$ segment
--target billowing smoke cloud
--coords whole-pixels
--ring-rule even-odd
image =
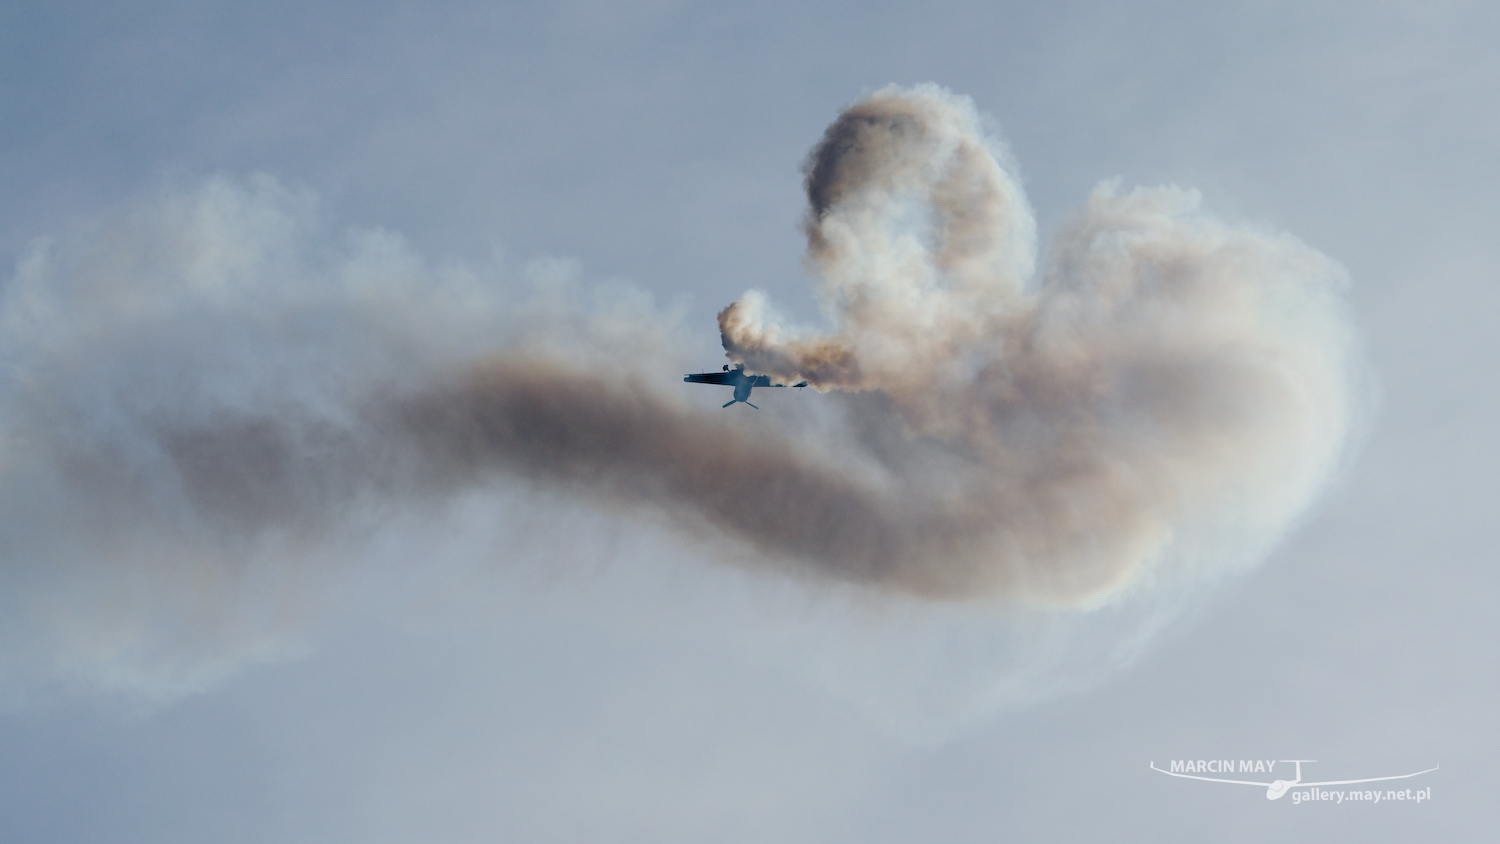
[[[167,191],[64,242],[40,245],[20,263],[0,305],[0,584],[6,611],[1,671],[150,691],[200,685],[244,655],[273,649],[321,583],[348,566],[352,539],[388,520],[435,514],[472,492],[519,485],[674,530],[711,555],[804,578],[932,599],[999,598],[1035,606],[1096,607],[1170,569],[1209,572],[1259,554],[1312,499],[1333,470],[1355,411],[1356,346],[1341,305],[1342,271],[1289,236],[1214,221],[1187,191],[1101,188],[1058,236],[1046,271],[1035,277],[1035,226],[1021,190],[967,100],[933,87],[883,90],[844,112],[807,160],[809,259],[831,327],[824,332],[787,329],[753,291],[719,315],[729,358],[783,379],[808,380],[824,396],[811,414],[752,416],[694,405],[681,381],[692,331],[636,290],[580,287],[562,263],[532,265],[524,291],[487,272],[426,263],[390,232],[352,232],[339,241],[320,227],[313,199],[263,178]]]
[[[884,90],[846,110],[807,160],[809,265],[823,281],[821,294],[832,332],[784,330],[761,295],[748,295],[718,316],[725,349],[751,369],[825,390],[869,394],[861,433],[876,432],[889,483],[876,497],[901,515],[881,525],[882,564],[868,569],[884,583],[946,598],[997,593],[1064,602],[1097,600],[1170,551],[1185,530],[1228,518],[1239,531],[1272,535],[1311,501],[1339,455],[1354,412],[1354,343],[1339,299],[1344,274],[1331,261],[1287,236],[1218,222],[1199,211],[1197,195],[1174,188],[1120,192],[1105,184],[1059,235],[1046,272],[1032,285],[1035,226],[1023,196],[967,100],[928,87]],[[853,542],[834,557],[861,555]]]

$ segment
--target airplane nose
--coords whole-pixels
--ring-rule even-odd
[[[1274,800],[1279,798],[1285,794],[1291,784],[1282,780],[1275,780],[1269,787],[1266,796],[1268,800]]]

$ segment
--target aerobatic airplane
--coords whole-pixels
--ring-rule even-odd
[[[744,364],[737,364],[732,368],[726,364],[721,372],[690,374],[684,376],[684,382],[723,385],[728,385],[734,388],[733,398],[722,406],[726,408],[736,403],[744,403],[758,410],[756,405],[750,403],[748,399],[754,387],[785,387],[785,384],[772,383],[770,376],[749,374],[744,371]],[[807,386],[808,381],[804,381],[793,386],[799,388]]]

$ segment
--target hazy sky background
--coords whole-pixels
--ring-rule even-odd
[[[956,718],[973,700],[964,676],[986,657],[934,644],[922,612],[850,607],[846,596],[700,563],[709,554],[557,500],[522,522],[493,525],[487,500],[381,530],[320,587],[329,604],[256,663],[167,701],[69,686],[37,693],[0,714],[0,839],[24,841],[503,841],[1486,840],[1497,819],[1497,574],[1489,539],[1498,502],[1495,385],[1500,123],[1499,13],[1487,4],[927,3],[907,6],[812,3],[6,4],[0,13],[0,255],[14,267],[37,237],[65,237],[155,191],[262,173],[314,195],[331,240],[352,227],[390,229],[433,264],[494,262],[514,276],[539,257],[574,260],[587,281],[625,280],[679,306],[708,367],[719,363],[714,313],[753,286],[801,316],[815,313],[801,266],[801,161],[842,107],[888,83],[936,82],[973,99],[1009,142],[1045,239],[1100,179],[1197,187],[1220,216],[1286,230],[1344,264],[1382,401],[1359,459],[1319,506],[1261,566],[1203,596],[1125,669],[1042,701]],[[1403,773],[1439,764],[1430,805],[1293,805],[1245,788],[1168,779],[1146,765],[1182,758],[1307,758],[1310,780]]]

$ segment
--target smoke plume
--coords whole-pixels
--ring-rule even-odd
[[[822,330],[784,326],[762,294],[750,292],[718,316],[728,358],[787,382],[806,380],[822,395],[812,413],[759,417],[693,404],[681,380],[693,331],[634,290],[580,287],[561,263],[531,266],[529,291],[461,265],[430,266],[391,232],[350,232],[341,242],[320,226],[314,199],[263,177],[165,192],[68,240],[39,246],[20,263],[0,302],[0,593],[8,597],[0,638],[29,645],[0,654],[9,675],[74,673],[110,687],[151,688],[211,680],[224,651],[253,652],[302,611],[308,583],[332,576],[348,537],[391,518],[438,512],[465,495],[503,485],[549,491],[623,517],[666,525],[708,555],[801,578],[941,600],[994,598],[1041,607],[1096,607],[1170,569],[1207,573],[1254,558],[1310,503],[1335,467],[1356,409],[1357,346],[1342,307],[1343,273],[1333,262],[1287,235],[1215,221],[1188,190],[1100,188],[1058,234],[1043,272],[1035,273],[1036,226],[1019,185],[967,99],[930,86],[884,89],[842,113],[806,161],[808,263],[828,322]]]
[[[780,379],[807,380],[819,390],[870,395],[861,428],[882,432],[875,453],[890,472],[887,487],[874,495],[901,515],[881,523],[881,563],[866,568],[878,582],[942,598],[999,593],[1065,603],[1102,597],[1169,550],[1182,531],[1227,516],[1254,534],[1274,533],[1312,500],[1340,452],[1353,409],[1353,342],[1339,297],[1344,277],[1336,264],[1288,236],[1220,223],[1198,210],[1198,195],[1175,189],[1120,191],[1106,183],[1060,233],[1044,274],[1032,282],[1035,225],[1023,197],[967,100],[927,87],[884,90],[842,113],[809,157],[806,168],[808,256],[833,330],[800,333],[783,329],[761,295],[748,295],[718,316],[724,345],[731,358]],[[864,552],[852,541],[832,558],[858,558]]]

